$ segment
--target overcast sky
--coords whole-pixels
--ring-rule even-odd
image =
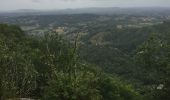
[[[76,8],[93,7],[151,7],[155,6],[160,7],[170,7],[170,0],[0,0],[0,11],[14,10],[19,9],[59,9],[72,8]]]

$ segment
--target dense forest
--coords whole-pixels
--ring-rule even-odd
[[[102,43],[106,41],[109,41],[110,43],[106,45],[101,44],[95,45],[91,44],[85,45],[82,46],[80,52],[81,57],[85,59],[88,62],[92,63],[96,65],[104,71],[104,72],[109,73],[115,76],[115,73],[122,80],[127,80],[125,81],[133,85],[140,95],[141,94],[144,98],[144,100],[169,100],[170,98],[168,95],[170,92],[168,88],[170,84],[169,83],[169,65],[170,41],[169,36],[170,38],[170,22],[168,21],[167,21],[162,24],[156,25],[150,27],[136,28],[132,28],[117,30],[115,29],[113,33],[109,35],[105,33],[102,39]],[[102,36],[101,34],[97,39]]]
[[[61,37],[56,34],[51,33],[46,35],[42,38],[36,39],[32,37],[25,35],[23,31],[19,27],[11,25],[1,24],[0,29],[1,36],[0,43],[1,48],[0,52],[0,64],[1,62],[0,72],[1,76],[0,81],[0,94],[1,100],[7,99],[20,98],[35,98],[49,100],[95,100],[106,99],[104,100],[117,99],[117,100],[122,99],[135,100],[141,97],[133,88],[130,84],[125,84],[115,77],[115,78],[108,74],[103,73],[100,69],[96,69],[95,66],[85,62],[78,59],[77,51],[78,47],[77,41],[76,39],[74,44],[65,42]]]
[[[18,26],[5,24],[0,24],[0,96],[0,100],[4,100],[22,98],[28,98],[46,100],[170,100],[170,34],[170,21],[165,21],[164,23],[156,25],[139,28],[130,28],[107,30],[107,28],[101,29],[106,33],[94,34],[98,32],[81,37],[79,33],[74,37],[74,41],[69,41],[63,36],[51,31],[45,34],[41,37],[36,37],[28,35]],[[85,44],[80,43],[84,40]],[[102,41],[101,43],[100,37],[102,37]],[[105,45],[101,44],[105,42]]]

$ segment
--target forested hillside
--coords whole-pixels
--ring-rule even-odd
[[[169,71],[170,53],[170,30],[169,25],[170,27],[170,21],[166,21],[162,24],[156,25],[148,27],[138,28],[134,28],[120,29],[112,31],[109,35],[105,33],[97,35],[99,37],[95,38],[98,39],[102,38],[102,42],[101,43],[109,42],[109,44],[91,44],[83,45],[80,51],[81,56],[88,62],[92,63],[103,69],[105,72],[110,73],[114,75],[120,76],[123,80],[125,80],[129,82],[135,86],[139,93],[146,97],[144,100],[147,98],[150,100],[160,100],[169,100],[170,97],[167,95],[170,93],[169,88],[169,75],[170,69]]]
[[[170,23],[167,21],[162,24],[140,29],[127,29],[129,31],[119,30],[112,35],[106,35],[102,42],[108,41],[112,44],[106,45],[86,44],[82,45],[79,41],[79,36],[78,34],[72,43],[66,40],[61,36],[55,33],[48,33],[43,36],[45,37],[36,37],[27,35],[17,26],[4,24],[0,24],[0,70],[0,96],[1,100],[20,98],[30,98],[48,100],[120,100],[169,100],[170,87],[170,81],[169,77],[170,73],[170,35]],[[120,41],[119,44],[115,45],[115,36]]]
[[[139,27],[118,27],[113,23],[104,16],[104,22],[96,15],[73,15],[71,16],[65,16],[71,21],[58,22],[58,25],[65,25],[68,27],[75,25],[76,29],[72,28],[64,34],[58,33],[68,28],[59,27],[54,31],[47,31],[39,36],[27,34],[31,31],[24,31],[19,27],[15,25],[5,24],[0,24],[0,100],[6,100],[10,99],[14,100],[18,98],[28,98],[44,100],[170,100],[170,45],[170,21],[165,21],[161,24],[157,24]],[[42,27],[45,28],[46,24],[42,23]],[[43,16],[41,20],[49,16]],[[54,16],[51,17],[51,23],[53,20]],[[83,23],[86,23],[85,27]],[[62,17],[61,15],[58,19]],[[96,19],[101,21],[96,21]]]
[[[98,68],[91,64],[87,62],[86,63],[78,58],[77,52],[78,46],[78,42],[75,38],[75,44],[71,44],[63,40],[59,35],[51,33],[47,34],[41,38],[36,38],[25,35],[23,31],[19,27],[11,25],[1,24],[0,27],[0,62],[0,96],[1,100],[21,98],[30,98],[46,100],[137,100],[142,99],[142,96],[137,92],[135,90],[131,85],[121,81],[118,77],[107,74],[103,72]]]

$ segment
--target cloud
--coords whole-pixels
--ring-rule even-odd
[[[32,2],[40,2],[40,0],[32,0]]]
[[[45,2],[43,1],[50,2],[55,2],[55,1],[59,2],[63,2],[74,1],[78,1],[76,0],[30,0],[33,2]]]

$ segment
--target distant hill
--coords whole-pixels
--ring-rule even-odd
[[[15,16],[32,15],[50,15],[48,14],[52,15],[65,14],[86,14],[84,13],[89,14],[130,14],[128,15],[135,14],[144,15],[149,14],[156,15],[160,14],[158,15],[165,14],[170,14],[170,8],[156,7],[145,7],[147,8],[140,7],[134,8],[136,7],[130,8],[125,8],[113,7],[103,8],[99,8],[95,7],[97,8],[85,8],[69,9],[52,10],[44,10],[28,9],[21,9],[13,11],[4,12],[0,12],[0,16]]]

